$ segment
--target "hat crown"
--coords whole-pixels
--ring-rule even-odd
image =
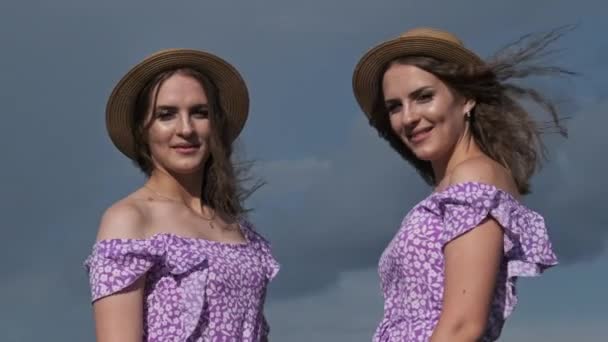
[[[423,38],[431,38],[438,39],[450,42],[456,44],[460,46],[464,46],[463,42],[459,38],[453,34],[449,32],[440,29],[424,27],[420,27],[409,30],[400,35],[401,38],[414,38],[418,37]]]

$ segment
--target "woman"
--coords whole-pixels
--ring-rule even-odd
[[[133,161],[148,177],[143,186],[111,206],[102,217],[96,242],[86,264],[90,276],[97,340],[105,341],[266,341],[269,330],[263,315],[264,299],[268,282],[278,272],[278,265],[271,255],[269,245],[243,217],[245,211],[242,205],[245,192],[240,186],[231,160],[232,144],[244,125],[248,110],[248,93],[244,81],[233,67],[218,57],[202,51],[179,49],[160,51],[147,58],[128,72],[116,86],[108,101],[106,112],[107,126],[111,139],[119,150]]]
[[[520,196],[529,192],[529,179],[542,157],[541,129],[515,99],[527,95],[545,107],[553,116],[554,127],[561,127],[554,107],[535,91],[504,82],[512,77],[570,73],[560,68],[530,64],[544,53],[544,47],[561,35],[559,29],[532,41],[521,50],[516,44],[508,47],[493,61],[487,63],[465,47],[454,35],[437,29],[417,28],[373,48],[361,59],[354,72],[353,87],[358,103],[380,135],[404,158],[411,163],[426,182],[434,188],[434,192],[412,209],[402,222],[400,229],[382,255],[379,267],[385,301],[384,316],[374,336],[374,341],[495,341],[499,336],[504,322],[516,304],[515,283],[518,276],[534,276],[557,263],[542,217],[519,202]]]

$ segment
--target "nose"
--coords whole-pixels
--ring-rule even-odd
[[[193,131],[194,131],[193,128],[191,120],[190,115],[186,114],[181,114],[183,115],[180,115],[179,123],[177,131],[181,136],[185,136],[186,137],[192,135]]]
[[[408,106],[403,106],[401,112],[400,114],[399,112],[401,122],[403,126],[408,127],[415,125],[420,119],[420,117],[417,112]]]

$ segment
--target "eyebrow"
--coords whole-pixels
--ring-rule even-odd
[[[408,97],[410,98],[414,98],[414,99],[418,97],[424,92],[429,90],[433,90],[431,86],[423,86],[409,93]],[[385,106],[387,106],[396,102],[399,102],[400,100],[395,98],[385,100]]]
[[[385,100],[384,103],[385,107],[389,107],[390,105],[395,104],[401,102],[397,99],[387,99],[389,100]]]
[[[208,104],[204,104],[203,103],[199,104],[195,104],[189,108],[190,111],[195,110],[208,110],[209,108]],[[156,110],[177,111],[178,107],[177,106],[165,105],[158,105],[160,106],[156,106]]]
[[[430,86],[424,86],[415,90],[409,94],[409,97],[412,98],[416,98],[418,97],[424,92],[432,89],[432,87]]]

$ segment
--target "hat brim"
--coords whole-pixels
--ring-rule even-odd
[[[478,65],[483,64],[483,60],[471,51],[459,45],[446,40],[429,37],[401,37],[387,41],[376,46],[371,49],[361,58],[354,71],[353,78],[353,89],[357,102],[365,114],[371,119],[373,115],[376,98],[380,93],[381,81],[381,74],[388,63],[400,57],[413,56],[418,56],[431,57],[440,60],[460,64],[473,64]]]
[[[249,105],[249,96],[245,82],[237,70],[231,65],[217,56],[203,51],[186,49],[170,49],[160,51],[148,57],[131,69],[118,83],[113,90],[108,100],[106,108],[106,124],[109,135],[115,146],[124,154],[132,160],[135,156],[135,147],[131,124],[137,98],[144,87],[160,73],[179,68],[191,68],[200,72],[210,79],[218,89],[219,97],[219,104],[228,120],[228,131],[232,141],[240,134],[248,115]]]

